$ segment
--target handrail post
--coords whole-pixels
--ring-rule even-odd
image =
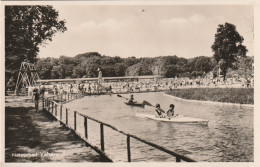
[[[88,128],[87,121],[87,117],[84,117],[84,122],[85,136],[86,140],[88,137]]]
[[[66,107],[66,125],[68,125],[68,109]]]
[[[48,98],[48,102],[47,100],[48,104],[47,106],[48,108],[48,112],[50,112],[50,100]]]
[[[84,126],[85,134],[85,138],[88,139],[88,131],[87,118],[88,117],[84,116]],[[88,145],[85,141],[85,146],[89,146]]]
[[[61,122],[62,120],[62,105],[60,105],[60,120]],[[62,123],[60,122],[60,126]]]
[[[128,158],[128,162],[131,162],[131,157],[130,144],[130,135],[127,135],[127,152]]]
[[[179,158],[177,155],[176,160],[176,162],[181,162],[180,156]]]
[[[101,144],[101,150],[104,151],[105,150],[104,147],[104,128],[103,123],[100,123],[100,130]]]
[[[57,116],[57,104],[55,104],[55,116]]]
[[[62,94],[60,94],[60,102],[62,102]]]
[[[74,129],[76,132],[76,114],[77,114],[75,110],[74,112]]]
[[[51,104],[52,102],[52,114],[53,114],[54,102],[52,100]]]
[[[44,109],[44,96],[42,99],[42,109]]]

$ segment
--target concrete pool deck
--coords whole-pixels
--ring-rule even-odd
[[[40,112],[35,112],[34,104],[30,98],[21,96],[6,96],[5,101],[5,162],[103,162],[101,156],[89,147],[85,147],[85,143],[79,139],[76,135],[62,126],[50,116],[40,110]],[[41,102],[39,107],[41,109]]]

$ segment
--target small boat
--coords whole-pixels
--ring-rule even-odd
[[[138,102],[130,104],[127,102],[124,103],[127,105],[128,105],[140,107],[144,107],[143,103],[138,103]]]
[[[169,118],[171,119],[167,118],[162,118],[154,116],[156,115],[147,114],[136,114],[136,116],[150,119],[154,120],[167,122],[182,123],[199,124],[203,124],[207,125],[209,121],[207,120],[195,118],[189,117],[185,117],[184,115],[180,115]]]

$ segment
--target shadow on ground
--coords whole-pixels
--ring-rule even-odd
[[[78,137],[69,130],[62,126],[49,115],[43,112],[35,112],[32,102],[28,102],[28,100],[14,98],[14,99],[9,98],[6,99],[5,116],[5,162],[103,162],[101,156],[94,151],[90,147],[85,147],[85,143],[81,141]]]

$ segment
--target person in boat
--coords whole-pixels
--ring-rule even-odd
[[[128,104],[134,104],[135,102],[134,103],[134,99],[133,95],[130,95],[130,99],[128,100]]]
[[[174,108],[175,108],[174,104],[170,104],[170,106],[168,107],[171,107],[167,110],[166,114],[169,119],[174,116]]]
[[[163,118],[165,117],[165,114],[164,116],[165,112],[164,110],[160,108],[160,104],[156,104],[155,109],[156,113],[156,117]]]

